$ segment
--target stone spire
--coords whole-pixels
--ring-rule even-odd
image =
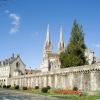
[[[51,51],[51,45],[50,36],[49,25],[48,23],[47,30],[46,41],[45,40],[44,50],[46,53],[50,53]]]
[[[50,40],[50,34],[49,27],[49,23],[47,27],[47,31],[46,42],[48,42],[49,44]]]
[[[44,72],[50,70],[49,62],[50,64],[49,60],[49,56],[52,52],[52,47],[50,37],[49,25],[48,23],[47,30],[46,39],[44,45],[43,53],[43,57],[41,66],[41,70]]]
[[[63,37],[62,26],[60,28],[60,37],[58,45],[58,53],[60,53],[64,51],[64,44]]]

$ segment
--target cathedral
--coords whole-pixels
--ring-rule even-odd
[[[61,64],[59,60],[59,56],[62,51],[63,53],[65,49],[64,44],[63,36],[62,27],[60,29],[60,36],[58,44],[58,49],[56,53],[53,53],[52,50],[52,44],[50,39],[50,35],[49,26],[48,24],[47,31],[46,40],[45,40],[43,52],[43,59],[42,64],[40,69],[44,72],[47,71],[52,71],[53,69],[53,71],[57,69],[60,69],[60,66]],[[95,63],[96,59],[96,58],[93,51],[92,51],[88,49],[85,50],[85,55],[87,60],[89,64]]]
[[[51,71],[57,69],[61,68],[60,67],[59,54],[64,51],[64,43],[63,39],[62,28],[60,30],[60,37],[58,45],[58,51],[55,53],[52,52],[52,44],[50,39],[50,35],[49,26],[48,24],[46,39],[44,45],[43,54],[43,58],[41,66],[41,68],[40,68],[43,72],[47,71]]]
[[[0,84],[1,86],[6,85],[11,85],[12,87],[16,85],[20,85],[18,86],[23,87],[34,88],[35,86],[39,86],[40,88],[44,87],[49,86],[52,88],[68,89],[69,90],[73,89],[73,87],[78,87],[79,90],[90,91],[96,91],[100,90],[100,59],[97,60],[97,59],[94,54],[94,52],[88,49],[85,50],[85,55],[89,64],[90,65],[79,66],[75,67],[75,66],[68,68],[62,68],[60,67],[61,65],[59,58],[60,53],[63,52],[64,52],[65,48],[64,45],[62,28],[61,26],[60,32],[60,36],[58,44],[58,48],[56,53],[53,53],[52,48],[52,44],[50,39],[50,35],[49,26],[48,24],[46,38],[43,49],[43,57],[42,62],[38,70],[34,69],[27,69],[27,67],[22,60],[20,56],[21,55],[16,55],[12,54],[12,56],[2,61],[0,61]]]

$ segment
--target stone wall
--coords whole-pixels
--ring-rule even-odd
[[[53,88],[69,89],[73,89],[73,87],[78,87],[79,90],[90,91],[96,91],[100,90],[100,64],[92,64],[94,65],[90,65],[75,67],[60,69],[52,71],[46,72],[42,72],[35,74],[23,75],[15,77],[12,78],[11,85],[14,86],[14,84],[19,85],[20,85],[20,87],[24,86],[31,87],[39,86],[40,87],[45,87],[49,85],[50,86]]]

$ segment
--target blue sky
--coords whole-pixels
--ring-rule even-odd
[[[78,22],[83,25],[83,29],[85,34],[85,42],[88,48],[89,48],[95,52],[96,56],[100,56],[100,0],[8,0],[9,2],[4,6],[0,8],[0,60],[4,59],[8,57],[13,53],[18,54],[20,54],[25,64],[32,67],[33,68],[39,67],[40,64],[42,59],[42,55],[43,47],[46,35],[47,25],[48,23],[50,26],[50,30],[51,40],[53,47],[53,51],[56,52],[59,38],[60,25],[64,26],[63,27],[63,33],[65,44],[67,46],[70,36],[71,29],[74,19],[77,19]]]

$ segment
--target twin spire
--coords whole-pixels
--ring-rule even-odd
[[[47,27],[47,31],[46,42],[48,42],[49,44],[50,40],[50,34],[49,27],[49,23]]]
[[[51,49],[52,47],[50,39],[50,33],[49,29],[49,25],[48,23],[47,30],[46,41],[45,40],[44,51],[46,53],[51,53],[52,50]]]
[[[49,24],[48,24],[47,28],[47,32],[45,44],[45,51],[48,53],[52,51],[51,49],[52,45],[51,47],[50,35]],[[60,53],[64,51],[64,47],[63,36],[62,27],[61,25],[60,32],[60,37],[58,45],[58,53]]]
[[[64,51],[64,44],[63,37],[62,26],[60,28],[60,37],[58,45],[58,53],[60,53]]]

